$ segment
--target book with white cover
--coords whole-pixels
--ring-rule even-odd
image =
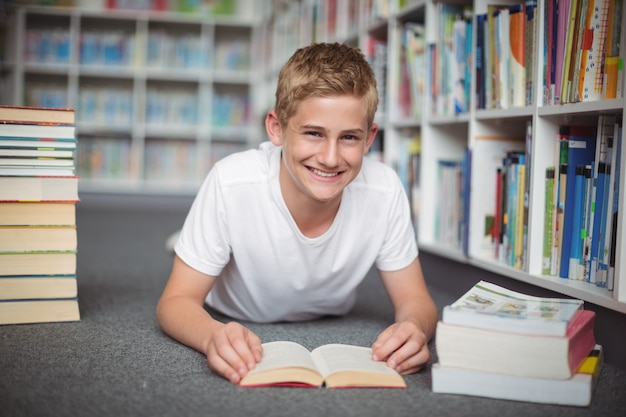
[[[513,291],[485,281],[480,281],[455,302],[443,308],[443,315],[442,319],[443,323],[493,330],[529,334],[562,336],[566,334],[567,328],[577,312],[583,309],[583,300],[574,299],[536,297]]]

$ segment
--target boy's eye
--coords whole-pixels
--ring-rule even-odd
[[[342,138],[348,140],[358,140],[359,138],[357,136],[353,135],[346,135]]]
[[[319,132],[315,131],[306,131],[305,133],[306,135],[315,136],[321,136],[321,134]]]

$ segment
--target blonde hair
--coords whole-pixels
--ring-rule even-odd
[[[304,100],[312,96],[323,97],[330,97],[344,95],[349,95],[362,99],[366,108],[369,129],[372,125],[378,104],[378,96],[375,77],[372,69],[360,49],[343,44],[335,43],[317,43],[298,49],[284,65],[279,74],[276,94],[275,111],[281,125],[285,127],[288,121],[295,113],[298,105]]]

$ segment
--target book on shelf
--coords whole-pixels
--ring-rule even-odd
[[[601,236],[600,229],[604,209],[605,197],[605,189],[607,169],[609,149],[613,147],[613,140],[612,135],[616,118],[610,115],[599,115],[598,119],[596,151],[594,162],[592,178],[591,201],[591,209],[589,214],[587,235],[585,238],[588,249],[588,255],[585,260],[586,272],[584,278],[590,282],[595,283],[595,267],[597,263],[599,242]]]
[[[578,91],[581,101],[590,101],[599,100],[604,98],[603,93],[604,84],[603,79],[603,68],[606,55],[601,52],[606,50],[605,42],[607,41],[610,1],[612,0],[589,0],[587,10],[586,20],[583,28],[584,38],[581,46],[582,52],[580,67],[578,85]]]
[[[606,288],[613,292],[615,283],[616,250],[618,230],[618,224],[619,208],[621,199],[619,193],[620,193],[621,173],[622,137],[622,127],[620,122],[616,127],[616,137],[617,141],[616,152],[618,156],[615,169],[615,179],[613,191],[614,195],[613,200],[612,214],[611,235],[607,257],[608,257],[607,276]]]
[[[623,71],[623,60],[621,57],[621,46],[623,43],[621,26],[622,22],[623,2],[616,0],[610,0],[609,4],[607,30],[607,35],[605,43],[605,58],[603,78],[603,96],[607,99],[622,97]]]
[[[437,217],[435,221],[436,233],[437,242],[447,246],[462,249],[462,238],[461,234],[463,219],[463,197],[462,192],[463,178],[469,174],[464,171],[466,165],[463,161],[457,160],[440,160],[436,162],[438,167],[437,180],[438,188],[440,191],[437,196]]]
[[[561,243],[561,248],[559,274],[560,278],[569,278],[569,268],[573,235],[573,231],[575,227],[575,210],[584,202],[576,200],[575,196],[576,180],[576,167],[590,165],[592,164],[595,156],[596,140],[596,128],[593,126],[571,125],[568,127],[567,140],[568,145],[567,178],[565,185],[565,201],[563,217],[563,233]]]
[[[433,70],[440,75],[436,78],[437,86],[437,93],[434,97],[435,101],[434,114],[442,116],[456,114],[464,111],[465,83],[463,79],[465,75],[464,63],[466,42],[465,38],[466,30],[465,18],[471,11],[471,6],[447,3],[438,3],[436,13],[438,33],[436,39],[436,59],[433,63],[437,66]],[[454,104],[460,104],[457,109]]]
[[[444,367],[437,363],[432,366],[432,389],[433,393],[455,394],[527,402],[575,406],[590,406],[603,364],[603,353],[601,345],[596,344],[593,349],[576,371],[571,378],[562,380],[531,377],[525,377],[485,372],[462,368]]]
[[[525,4],[514,5],[509,8],[509,46],[510,54],[508,79],[510,103],[512,107],[524,107],[526,104],[526,68],[525,45],[526,18],[525,9]]]
[[[444,306],[442,313],[442,322],[450,325],[461,326],[505,332],[513,329],[519,334],[558,336],[565,336],[573,320],[583,310],[584,304],[582,300],[561,298],[535,297],[508,289],[486,281],[480,281],[473,286],[464,294],[452,304]]]
[[[554,105],[555,85],[556,48],[556,42],[558,34],[556,30],[557,26],[555,17],[558,12],[558,0],[548,0],[544,2],[544,43],[545,47],[543,56],[544,56],[543,78],[544,84],[544,105]]]
[[[468,74],[466,67],[471,51],[467,49],[468,45],[467,38],[471,36],[468,32],[472,26],[468,23],[471,19],[471,10],[465,7],[463,15],[457,15],[453,23],[453,41],[452,46],[454,59],[452,63],[452,83],[451,98],[453,114],[461,114],[467,112],[469,108],[468,93],[466,89],[468,85],[465,78]]]
[[[578,15],[578,0],[568,0],[569,5],[566,17],[566,25],[564,29],[566,34],[564,49],[562,73],[560,103],[562,104],[570,102],[569,97],[569,87],[571,82],[570,73],[572,58],[573,45],[575,45],[575,41],[574,37],[577,35],[576,26],[576,19]]]
[[[478,229],[484,232],[480,234],[472,233],[470,237],[470,252],[477,253],[496,259],[503,259],[505,252],[501,250],[504,244],[503,239],[507,232],[505,223],[507,212],[506,200],[508,199],[507,190],[508,173],[503,162],[513,153],[523,153],[525,148],[525,142],[521,139],[492,136],[477,136],[472,147],[472,181],[475,185],[480,180],[481,196],[478,207],[474,207],[474,212],[480,222]]]
[[[621,118],[614,126],[612,141],[607,157],[610,160],[609,165],[609,173],[605,181],[605,207],[603,211],[601,222],[601,237],[599,242],[598,255],[598,260],[596,268],[596,285],[609,288],[608,284],[611,247],[614,231],[614,221],[617,221],[617,214],[619,206],[619,181],[617,175],[620,171],[621,154],[618,154],[618,148],[621,152]],[[611,143],[611,137],[608,142]]]
[[[475,60],[475,85],[476,107],[478,109],[487,109],[485,87],[485,80],[489,73],[486,67],[486,60],[485,56],[486,52],[485,43],[485,28],[487,25],[487,14],[484,13],[476,15],[476,35]]]
[[[525,46],[525,100],[527,106],[533,105],[535,98],[534,96],[535,92],[535,77],[534,68],[536,64],[536,38],[538,35],[538,26],[539,14],[537,11],[538,4],[536,0],[525,0],[525,15],[526,19],[525,26],[525,38],[524,42]]]
[[[588,204],[588,200],[591,169],[590,165],[577,165],[575,173],[574,200],[576,203],[573,208],[572,228],[569,252],[569,279],[576,280],[584,280],[584,261],[583,257],[584,243],[584,237],[586,234],[586,211]]]
[[[555,210],[554,199],[555,171],[554,167],[547,167],[545,173],[545,192],[544,215],[544,233],[542,267],[542,275],[551,275],[552,267],[553,230],[554,226],[554,218]]]
[[[372,352],[370,348],[366,347],[338,344],[324,345],[310,351],[300,344],[287,341],[263,343],[263,356],[261,362],[240,381],[239,385],[245,387],[272,386],[291,386],[341,388],[376,387],[381,388],[405,388],[406,384],[402,376],[383,362],[372,360]]]
[[[410,98],[408,104],[407,114],[415,118],[419,118],[422,114],[423,100],[425,96],[426,80],[426,46],[425,27],[423,24],[414,22],[407,22],[403,24],[402,35],[406,59],[406,75],[409,79],[410,89],[405,88],[405,85],[399,86],[401,91],[410,92]]]
[[[510,318],[509,330],[505,331],[450,324],[443,321],[438,322],[435,337],[438,360],[442,367],[452,367],[517,376],[556,379],[570,379],[596,344],[594,333],[595,312],[588,310],[583,310],[575,315],[564,336],[522,333],[517,331],[519,320]]]

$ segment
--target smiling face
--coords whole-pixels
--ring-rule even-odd
[[[272,143],[283,146],[280,175],[280,183],[283,195],[288,206],[303,203],[338,207],[341,200],[342,191],[360,172],[363,159],[374,139],[377,129],[376,123],[368,130],[368,117],[366,107],[361,99],[348,95],[328,97],[310,97],[300,102],[293,116],[288,119],[286,127],[281,125],[275,112],[271,110],[266,120],[266,127]]]

